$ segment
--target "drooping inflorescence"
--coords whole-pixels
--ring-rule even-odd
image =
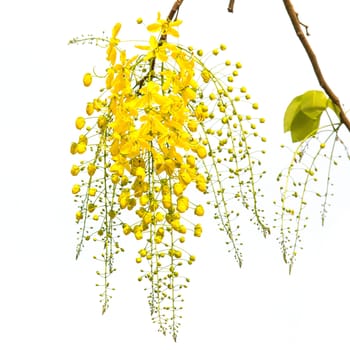
[[[333,195],[332,190],[333,183],[331,181],[333,169],[342,157],[342,152],[350,160],[350,156],[348,150],[341,138],[340,132],[342,124],[336,114],[326,109],[322,112],[327,118],[329,123],[317,128],[308,136],[301,140],[295,150],[291,150],[291,156],[289,165],[278,174],[277,179],[279,186],[280,194],[280,198],[274,202],[276,207],[274,228],[279,232],[279,241],[284,261],[288,264],[290,274],[299,250],[302,249],[301,242],[302,234],[306,227],[310,216],[315,216],[320,217],[322,225],[324,224],[330,204],[330,199]],[[314,203],[316,198],[321,201],[321,211],[310,214],[311,209],[316,208],[309,203]],[[284,145],[281,145],[282,148],[289,148]]]
[[[111,295],[110,276],[115,270],[115,256],[123,251],[123,240],[133,236],[138,243],[135,252],[136,263],[145,265],[138,280],[148,280],[148,300],[153,320],[164,334],[170,332],[175,340],[180,325],[183,291],[190,281],[184,272],[186,265],[191,265],[196,259],[187,243],[202,235],[205,219],[213,216],[218,222],[218,230],[224,233],[238,263],[242,265],[242,254],[240,250],[240,227],[237,221],[242,207],[250,211],[252,221],[267,235],[268,230],[257,201],[261,194],[256,182],[263,176],[260,157],[264,151],[258,146],[267,140],[258,134],[258,128],[266,119],[253,116],[259,105],[252,103],[246,88],[235,84],[242,63],[231,64],[229,60],[213,69],[207,66],[210,60],[226,49],[225,44],[205,55],[203,51],[169,42],[167,36],[179,37],[177,29],[181,22],[164,20],[158,15],[157,22],[146,27],[150,33],[148,42],[132,46],[119,38],[121,23],[116,24],[109,39],[100,40],[105,43],[108,66],[103,76],[87,72],[82,79],[86,88],[99,79],[102,86],[97,97],[86,104],[85,116],[76,117],[75,126],[81,132],[70,151],[80,159],[71,168],[72,175],[78,178],[72,189],[77,205],[76,220],[79,225],[77,252],[78,257],[85,243],[91,240],[100,244],[101,252],[93,258],[102,262],[102,269],[97,272],[101,279],[101,297],[103,312],[107,309]]]

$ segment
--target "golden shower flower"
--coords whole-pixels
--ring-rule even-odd
[[[147,26],[148,31],[153,32],[157,32],[161,34],[162,35],[171,35],[175,37],[179,37],[179,32],[173,27],[177,27],[183,22],[180,20],[171,21],[162,19],[159,11],[157,17],[157,22],[154,23]]]
[[[80,192],[80,186],[79,184],[75,184],[74,186],[73,184],[72,190],[72,194],[76,194]]]
[[[84,127],[86,122],[84,117],[78,117],[75,122],[75,125],[78,130],[82,129]]]
[[[137,246],[136,263],[147,265],[138,280],[146,280],[151,284],[149,300],[154,322],[158,322],[161,331],[176,336],[180,318],[181,300],[176,293],[186,287],[189,279],[184,277],[183,260],[190,265],[196,260],[189,252],[189,241],[184,237],[190,233],[197,237],[202,235],[205,219],[213,216],[218,222],[219,231],[226,235],[237,260],[241,265],[241,254],[237,243],[239,236],[237,225],[233,223],[240,212],[231,203],[235,200],[239,201],[259,219],[256,198],[258,191],[253,185],[255,176],[262,176],[257,167],[260,163],[251,154],[249,141],[258,135],[256,129],[263,123],[262,119],[251,118],[237,112],[237,105],[241,100],[240,95],[232,95],[236,91],[246,95],[246,89],[235,89],[233,77],[239,74],[237,70],[224,76],[222,69],[212,68],[202,59],[203,51],[168,42],[167,36],[179,36],[177,29],[181,22],[162,19],[158,13],[157,21],[147,27],[149,34],[145,44],[133,46],[129,56],[128,44],[118,38],[121,28],[120,22],[114,26],[106,45],[107,63],[103,76],[94,76],[94,85],[101,81],[101,87],[97,96],[85,105],[86,116],[76,117],[75,126],[81,131],[77,141],[72,143],[69,151],[80,160],[70,168],[72,176],[79,176],[81,183],[73,185],[72,192],[78,207],[75,217],[80,227],[79,234],[81,238],[77,247],[77,257],[87,241],[101,243],[102,270],[97,274],[103,279],[101,297],[103,313],[107,309],[111,296],[110,277],[115,270],[115,255],[123,252],[123,239],[134,239]],[[207,195],[210,209],[215,212],[207,214],[201,203]],[[86,87],[92,83],[92,73],[85,73],[83,80]],[[230,67],[231,61],[225,60],[221,67]],[[212,57],[218,53],[220,49],[214,49]],[[267,141],[263,136],[254,140]],[[255,110],[258,105],[249,103]],[[220,45],[221,52],[227,47]],[[201,222],[193,223],[194,217]],[[236,70],[242,65],[236,63]],[[159,33],[158,38],[152,33]]]
[[[91,85],[92,81],[92,77],[91,73],[86,73],[85,75],[84,73],[83,79],[83,83],[85,87],[89,87]]]

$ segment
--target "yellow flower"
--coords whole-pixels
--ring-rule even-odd
[[[88,102],[86,106],[86,112],[88,116],[89,114],[89,116],[93,114],[94,110],[94,104],[92,102]]]
[[[135,238],[138,240],[141,240],[143,237],[142,227],[140,225],[136,225],[133,230]]]
[[[173,187],[174,193],[177,196],[181,196],[185,188],[185,186],[183,184],[179,183],[175,183]]]
[[[177,210],[181,213],[183,213],[188,209],[189,205],[189,200],[188,198],[184,196],[180,196],[177,200]]]
[[[172,207],[171,195],[170,194],[167,194],[163,195],[162,199],[162,203],[164,207],[164,208],[169,209]]]
[[[122,191],[118,198],[119,204],[121,209],[125,209],[127,207],[130,197],[130,193],[129,189],[126,189]]]
[[[73,165],[71,169],[71,174],[72,176],[76,176],[78,175],[80,171],[80,167],[76,165]]]
[[[126,236],[127,235],[130,233],[131,233],[132,229],[128,224],[123,224],[123,232]]]
[[[192,168],[194,168],[196,164],[196,160],[194,156],[190,155],[188,155],[186,160],[187,164]]]
[[[149,60],[154,57],[165,63],[168,59],[168,49],[172,49],[172,45],[164,42],[159,42],[156,37],[152,35],[149,40],[149,46],[136,45],[136,48],[149,51],[145,57],[144,58],[145,61]]]
[[[72,155],[73,153],[73,155],[77,153],[77,144],[76,142],[72,142],[71,144],[70,151]]]
[[[76,118],[75,124],[76,128],[80,130],[81,129],[85,126],[85,118],[80,116],[81,117]]]
[[[208,107],[205,104],[201,103],[196,107],[195,111],[195,115],[198,121],[201,122],[205,120],[209,115],[208,111]]]
[[[164,216],[161,212],[157,212],[155,216],[156,221],[160,222],[164,220]]]
[[[113,28],[112,31],[112,39],[115,39],[117,35],[118,35],[121,28],[121,23],[116,23]]]
[[[115,162],[114,165],[113,163],[109,169],[111,171],[109,172],[116,173],[116,175],[121,176],[124,174],[124,170],[125,168],[122,163],[121,165],[119,162]]]
[[[116,60],[117,54],[116,46],[119,44],[119,39],[116,38],[121,28],[121,23],[116,23],[112,30],[112,36],[110,40],[109,45],[106,52],[107,54],[107,60],[113,65],[114,65]]]
[[[158,11],[157,22],[152,24],[151,24],[147,26],[148,31],[153,32],[158,32],[162,35],[171,35],[175,37],[179,37],[179,35],[178,31],[173,28],[178,26],[183,22],[180,20],[170,21],[161,19],[160,17],[160,13]]]
[[[107,59],[113,66],[115,63],[117,55],[117,51],[111,39],[111,42],[107,49],[106,54],[107,52]]]
[[[93,211],[96,209],[96,205],[92,203],[89,203],[88,205],[88,209],[89,213],[95,212]]]
[[[89,163],[87,169],[87,171],[89,176],[93,176],[95,173],[96,169],[96,165],[92,163]]]
[[[135,174],[138,178],[139,180],[143,181],[146,175],[145,173],[145,169],[142,167],[137,167],[136,170]]]
[[[74,184],[72,188],[72,193],[75,194],[79,193],[80,191],[80,185],[78,184]]]
[[[198,127],[198,122],[196,120],[192,119],[188,121],[187,125],[190,131],[192,132],[196,132]]]
[[[107,124],[107,118],[104,116],[102,115],[98,117],[97,124],[99,128],[103,129]]]
[[[201,145],[199,145],[196,150],[197,155],[202,159],[203,159],[207,156],[207,152],[205,147]]]
[[[89,194],[89,196],[95,196],[95,195],[97,191],[97,189],[95,188],[90,188],[88,192]]]
[[[86,153],[85,152],[87,148],[87,144],[84,142],[79,142],[76,146],[76,152],[80,154]]]
[[[83,215],[81,211],[77,211],[76,214],[76,220],[78,221],[82,219],[83,217]]]
[[[197,205],[194,212],[195,214],[195,215],[199,216],[203,216],[204,214],[204,209],[202,205]]]
[[[202,226],[200,224],[196,224],[194,228],[194,236],[199,237],[202,235]]]
[[[207,188],[207,182],[205,178],[202,174],[198,174],[196,177],[196,187],[199,191],[204,192],[206,192]]]
[[[201,73],[201,76],[204,82],[207,83],[209,82],[211,76],[210,71],[206,70],[208,69],[203,69]]]
[[[181,258],[182,254],[182,252],[178,250],[174,250],[174,256],[179,259]]]
[[[89,87],[91,85],[92,81],[92,77],[91,73],[86,73],[85,75],[84,73],[83,79],[83,83],[85,87]]]

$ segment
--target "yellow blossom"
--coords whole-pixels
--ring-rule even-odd
[[[121,23],[116,23],[113,28],[112,31],[112,38],[115,39],[119,33],[119,32],[121,28]]]
[[[89,114],[89,116],[93,114],[94,110],[94,104],[92,102],[88,102],[86,106],[86,112],[88,116]]]
[[[83,215],[81,211],[77,211],[75,217],[76,215],[76,220],[78,221],[82,219],[83,217]]]
[[[177,200],[177,210],[181,213],[183,213],[188,209],[189,205],[189,200],[188,198],[184,196],[179,196]]]
[[[85,152],[87,148],[87,144],[83,142],[79,142],[76,146],[76,152],[80,154],[86,153]]]
[[[77,118],[75,122],[75,124],[76,128],[80,130],[81,129],[85,126],[86,120],[85,122],[85,118],[80,116],[80,117]]]
[[[151,24],[147,26],[148,31],[153,32],[158,32],[162,35],[171,35],[175,37],[179,37],[179,35],[178,31],[173,28],[178,26],[183,22],[180,20],[170,21],[162,19],[161,20],[160,14],[158,11],[157,22],[152,24]]]
[[[195,214],[195,215],[199,216],[203,216],[204,214],[204,209],[202,205],[197,205],[194,212]]]
[[[92,77],[91,73],[88,73],[84,74],[83,78],[83,82],[84,86],[89,87],[91,85],[92,81]]]
[[[184,184],[180,183],[175,183],[173,187],[174,191],[174,194],[177,196],[183,195],[182,194],[185,188]]]
[[[126,224],[123,224],[123,232],[126,236],[127,235],[132,232],[132,227],[131,229],[130,225]]]
[[[199,237],[202,235],[202,226],[200,224],[196,224],[194,228],[194,236]]]
[[[201,73],[201,76],[204,82],[207,83],[209,82],[211,76],[210,72],[206,69],[203,69]]]
[[[201,145],[199,145],[196,150],[197,154],[199,157],[199,158],[203,159],[207,156],[207,152],[205,147]]]
[[[76,176],[78,175],[80,171],[80,167],[77,165],[73,165],[71,168],[71,175]]]
[[[172,203],[171,196],[170,194],[165,194],[164,196],[163,194],[162,201],[164,208],[169,209],[172,207]]]
[[[95,188],[89,188],[89,192],[88,190],[89,196],[95,196],[95,195],[97,191],[97,189]]]
[[[155,57],[156,58],[165,63],[168,59],[168,51],[174,47],[168,43],[163,42],[159,42],[155,36],[151,36],[149,40],[149,44],[148,46],[136,45],[136,47],[143,50],[147,50],[148,52],[144,58],[145,61],[149,60]]]
[[[193,132],[197,131],[198,126],[198,122],[196,120],[192,119],[188,121],[188,127],[191,132]]]
[[[88,174],[89,176],[93,176],[95,174],[96,170],[96,165],[92,163],[89,163],[87,169]]]
[[[72,155],[73,153],[73,155],[77,153],[77,144],[76,142],[72,142],[71,144],[70,151]]]
[[[78,184],[74,184],[76,185],[73,185],[72,189],[72,193],[75,194],[79,193],[80,191],[80,185]]]

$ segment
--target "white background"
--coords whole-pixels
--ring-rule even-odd
[[[223,239],[211,225],[192,251],[196,252],[197,262],[187,269],[192,281],[186,294],[184,317],[177,344],[158,333],[149,316],[146,295],[137,280],[139,266],[134,263],[135,253],[131,252],[121,259],[115,282],[117,289],[107,314],[101,317],[95,274],[96,267],[88,252],[75,262],[76,226],[74,222],[75,209],[70,191],[73,181],[69,172],[73,159],[69,153],[70,142],[75,139],[74,119],[83,112],[88,95],[81,82],[82,75],[98,61],[103,64],[104,53],[102,49],[80,46],[67,46],[68,39],[83,34],[99,34],[104,30],[108,33],[116,21],[125,23],[121,33],[124,38],[138,39],[143,31],[134,21],[142,16],[148,24],[154,22],[158,9],[166,17],[173,0],[26,1],[6,1],[1,5],[0,18],[1,52],[0,56],[1,126],[0,210],[1,222],[0,264],[1,268],[0,317],[1,325],[0,348],[5,350],[30,349],[151,349],[269,349],[350,349],[350,287],[348,282],[350,270],[349,205],[349,164],[340,167],[334,177],[336,195],[325,228],[321,228],[317,212],[303,238],[303,247],[291,276],[282,260],[275,237],[265,240],[249,225],[244,235],[244,265],[240,270],[226,249]],[[283,135],[283,113],[291,98],[310,89],[319,89],[310,64],[294,33],[281,1],[237,0],[234,15],[226,11],[228,0],[212,1],[184,0],[179,17],[185,21],[180,29],[183,42],[209,50],[225,42],[233,62],[240,60],[244,67],[240,79],[261,106],[260,112],[267,118],[268,138],[272,140],[265,166],[275,169],[277,144],[287,141],[290,135]],[[349,85],[349,6],[345,0],[298,0],[294,4],[303,22],[309,25],[311,34],[310,41],[317,53],[325,77],[348,109],[350,104]]]

